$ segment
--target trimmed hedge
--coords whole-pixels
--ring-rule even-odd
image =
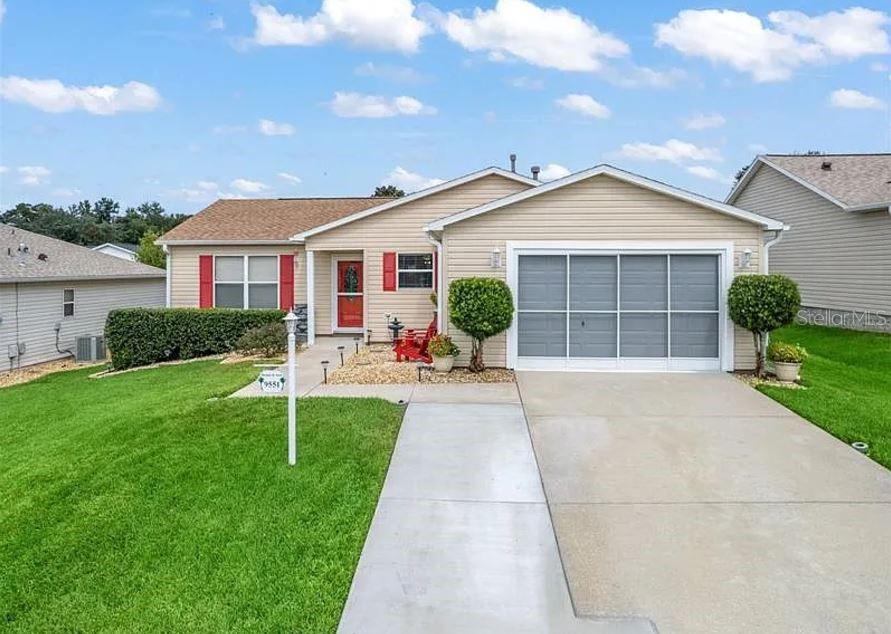
[[[238,339],[247,331],[269,323],[280,322],[285,314],[282,310],[197,309],[185,308],[163,309],[139,308],[112,310],[107,317],[105,329],[105,341],[111,356],[111,362],[114,369],[122,369],[178,359],[188,359],[232,351]]]

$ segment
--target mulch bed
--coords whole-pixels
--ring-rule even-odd
[[[79,364],[70,358],[38,364],[19,369],[4,372],[0,372],[0,388],[28,382],[40,378],[45,375],[57,372],[79,369],[95,365],[104,365],[105,361],[97,364],[91,364],[87,363]]]
[[[779,381],[775,376],[768,374],[759,379],[754,373],[748,372],[735,372],[734,376],[745,383],[752,387],[757,387],[760,385],[765,385],[782,388],[791,389],[806,389],[808,388],[796,382],[787,382]]]
[[[405,384],[418,382],[418,370],[415,362],[395,362],[395,355],[390,344],[373,344],[363,348],[357,353],[348,358],[343,366],[335,369],[329,373],[328,384]],[[502,368],[490,368],[480,373],[472,373],[464,368],[454,368],[450,373],[439,373],[424,369],[421,373],[421,382],[428,383],[510,383],[516,381],[513,371]]]

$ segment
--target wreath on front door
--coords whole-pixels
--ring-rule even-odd
[[[344,279],[344,292],[349,293],[357,293],[359,285],[358,273],[355,266],[348,266],[345,272]]]

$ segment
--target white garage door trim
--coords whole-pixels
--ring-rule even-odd
[[[719,355],[717,359],[679,358],[621,358],[518,357],[518,311],[516,305],[512,324],[507,333],[507,367],[519,370],[610,371],[733,371],[733,324],[729,318],[726,302],[726,294],[734,275],[732,241],[685,241],[507,241],[507,281],[517,304],[519,256],[524,255],[667,255],[707,254],[719,256],[719,338]]]

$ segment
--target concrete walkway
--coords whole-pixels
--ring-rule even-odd
[[[514,384],[492,385],[421,385],[414,388],[387,476],[338,630],[341,634],[532,633],[653,633],[647,620],[590,621],[574,617],[523,413]]]
[[[650,617],[660,633],[815,632],[886,632],[891,620],[891,472],[736,379],[725,374],[535,373],[519,374],[519,385],[575,607],[584,615],[638,615]]]

